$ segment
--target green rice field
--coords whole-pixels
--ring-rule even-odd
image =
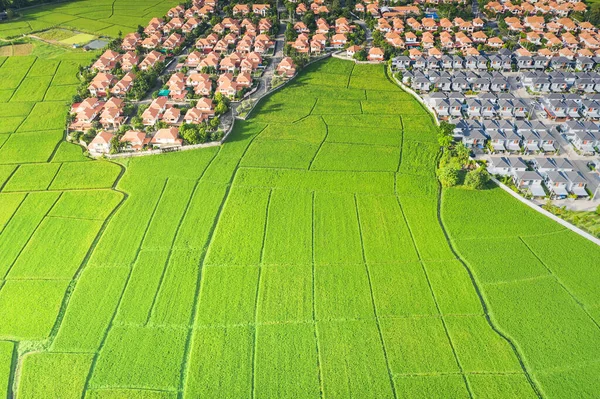
[[[9,38],[56,28],[63,28],[91,34],[112,37],[117,37],[119,31],[126,33],[135,30],[138,25],[145,25],[151,18],[164,15],[170,8],[179,2],[171,0],[80,0],[75,2],[67,2],[56,4],[50,4],[22,11],[22,17],[11,23],[0,24],[0,38]],[[75,44],[86,38],[79,37],[74,41],[57,37],[54,39],[63,41],[67,44]]]
[[[112,161],[89,161],[77,146],[62,141],[68,93],[75,91],[77,65],[86,59],[11,57],[0,60],[0,78],[3,82],[0,115],[0,397],[41,398],[549,398],[594,397],[600,390],[600,293],[599,248],[521,204],[499,189],[474,191],[458,188],[440,190],[434,173],[438,151],[435,125],[429,114],[388,79],[382,65],[360,65],[332,58],[309,66],[294,82],[262,101],[248,121],[237,121],[231,137],[220,147]]]

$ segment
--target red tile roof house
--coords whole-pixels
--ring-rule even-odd
[[[183,140],[178,136],[178,127],[169,127],[171,128],[162,129],[158,130],[153,137],[150,142],[153,146],[158,147],[163,147],[182,146]]]
[[[165,60],[165,56],[157,51],[153,51],[149,53],[139,65],[139,69],[144,71],[149,69],[155,66],[158,62],[162,62]]]
[[[171,51],[178,47],[184,43],[184,38],[180,35],[177,33],[172,33],[163,44],[163,48]]]
[[[242,15],[246,15],[250,13],[250,8],[248,4],[236,4],[235,6],[234,4],[232,11],[234,16]]]
[[[342,34],[343,33],[339,33],[334,35],[333,36],[331,42],[332,47],[337,48],[342,48],[346,45],[347,41],[346,35]]]
[[[148,126],[152,126],[159,122],[159,121],[161,117],[161,113],[159,109],[155,108],[149,107],[142,114],[142,121],[143,125]]]
[[[237,75],[236,79],[236,83],[238,87],[241,87],[248,88],[252,86],[252,78],[250,74],[246,72],[244,72]]]
[[[144,146],[148,144],[151,138],[147,138],[145,133],[143,132],[133,130],[129,130],[121,137],[120,142],[125,144],[125,151],[137,151],[141,150]]]
[[[361,50],[361,47],[356,45],[355,45],[348,47],[346,51],[346,55],[350,57],[353,57],[355,53]]]
[[[169,88],[169,98],[176,101],[180,101],[185,99],[188,92],[186,87],[185,82],[179,81],[177,81],[172,83],[168,86]]]
[[[209,115],[201,110],[197,108],[192,108],[187,111],[185,116],[184,119],[185,123],[192,123],[199,124],[209,119]]]
[[[73,104],[70,112],[76,115],[75,120],[68,126],[72,130],[86,130],[90,128],[92,123],[103,109],[105,103],[100,101],[96,98],[89,98],[80,103]]]
[[[203,56],[199,51],[193,50],[188,56],[185,61],[186,66],[194,68],[198,66],[203,57]]]
[[[185,23],[186,22],[182,19],[177,17],[172,19],[162,28],[164,34],[166,35],[177,29],[181,29]]]
[[[259,15],[263,16],[263,17],[267,15],[270,9],[270,5],[268,4],[253,4],[252,9],[253,13]]]
[[[167,16],[170,18],[172,18],[180,16],[185,12],[185,8],[184,6],[180,4],[172,8],[167,12]]]
[[[383,61],[384,57],[384,51],[380,48],[376,47],[372,47],[369,51],[367,58],[370,61],[374,61],[378,62]]]
[[[186,77],[185,82],[187,86],[194,87],[201,83],[206,82],[210,82],[210,75],[201,73],[192,73]]]
[[[214,114],[214,106],[211,98],[205,97],[203,97],[197,101],[196,108],[209,115],[209,116],[213,116]]]
[[[199,67],[202,68],[210,68],[217,69],[219,65],[220,61],[220,57],[217,53],[213,52],[211,52],[200,62]]]
[[[276,73],[280,75],[284,75],[285,76],[290,77],[294,76],[296,72],[296,68],[293,60],[289,57],[284,57],[280,63],[278,65],[276,69]]]
[[[258,26],[259,32],[264,34],[269,32],[272,27],[272,25],[271,21],[265,18],[263,18],[259,21]]]
[[[236,96],[238,90],[237,85],[237,83],[227,80],[223,80],[218,83],[217,92],[230,98],[232,98]]]
[[[78,113],[83,111],[87,109],[94,109],[101,110],[105,103],[100,101],[95,97],[87,98],[80,103],[73,104],[71,108],[70,113]]]
[[[97,97],[106,97],[109,91],[111,86],[117,82],[117,78],[115,76],[108,73],[99,73],[93,78],[88,87],[88,90],[92,96]]]
[[[119,128],[123,123],[125,118],[122,116],[122,112],[121,108],[114,108],[116,107],[106,108],[106,106],[100,116],[100,122],[105,129],[114,128]]]
[[[208,96],[212,95],[213,92],[212,83],[210,80],[206,80],[208,81],[200,82],[194,86],[194,93],[198,95]]]
[[[114,135],[110,133],[105,131],[100,131],[95,137],[88,146],[88,151],[93,154],[106,154],[110,152],[110,142]]]
[[[121,46],[122,50],[127,51],[131,51],[135,50],[138,44],[140,43],[142,39],[140,34],[138,33],[130,33],[123,38]]]
[[[106,50],[100,57],[92,66],[91,68],[101,72],[106,72],[110,71],[116,67],[117,62],[119,62],[122,56],[121,54],[112,50]]]
[[[110,98],[104,105],[104,109],[108,109],[113,108],[119,109],[123,108],[124,100],[118,98],[112,97],[114,98]]]
[[[160,30],[164,25],[164,20],[163,20],[159,18],[153,18],[149,23],[146,28],[145,27],[144,33],[148,35],[151,35],[155,33]]]
[[[166,111],[168,98],[166,97],[158,97],[153,101],[147,109],[143,112],[142,117],[142,123],[147,126],[152,126],[158,122],[162,114]]]
[[[179,123],[181,116],[181,110],[175,107],[171,107],[166,110],[162,117],[162,120],[167,123],[173,125]]]
[[[181,28],[183,33],[186,34],[190,33],[199,26],[201,22],[199,19],[193,18],[188,18],[182,28]]]
[[[139,57],[132,51],[128,51],[121,59],[121,69],[126,72],[127,72],[131,71],[134,67],[138,65],[139,61]]]
[[[150,36],[144,39],[142,42],[141,46],[146,49],[151,50],[155,49],[159,47],[162,41],[162,37],[159,33],[155,33]]]
[[[132,72],[128,72],[121,80],[114,85],[110,92],[113,96],[120,97],[125,97],[131,88],[134,82],[135,76]]]

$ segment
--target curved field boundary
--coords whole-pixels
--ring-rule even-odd
[[[442,218],[441,216],[442,204],[442,188],[440,183],[438,181],[437,212],[438,221],[450,249],[457,259],[463,266],[467,272],[478,297],[484,312],[485,319],[492,330],[509,344],[513,351],[521,367],[525,376],[538,398],[544,398],[539,388],[528,371],[522,356],[513,340],[499,329],[491,318],[489,312],[488,306],[482,294],[482,291],[477,282],[471,269],[464,260],[459,255],[456,250],[452,241],[449,236]]]
[[[558,223],[577,234],[600,246],[600,239],[597,238],[577,227],[571,224],[555,215],[540,207],[534,204],[513,191],[508,187],[502,183],[492,176],[490,176],[492,181],[501,188],[512,196],[529,207]]]

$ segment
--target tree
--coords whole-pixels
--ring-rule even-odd
[[[482,167],[469,171],[466,175],[464,185],[470,188],[478,190],[483,189],[489,180],[489,175],[487,171]]]
[[[367,57],[367,54],[365,50],[363,49],[360,50],[355,52],[355,53],[353,56],[353,58],[359,61],[366,61]]]
[[[210,128],[214,130],[218,128],[220,124],[220,118],[216,117],[213,117],[209,122],[209,124]]]
[[[459,170],[452,166],[446,166],[438,170],[438,178],[443,187],[451,187],[455,186],[458,182],[459,175],[458,171]]]
[[[287,23],[287,25],[285,33],[285,38],[286,42],[293,42],[296,38],[296,34],[294,29],[292,23]]]
[[[116,135],[112,137],[110,141],[110,154],[115,154],[119,152],[121,148],[121,143],[117,135]]]
[[[202,126],[195,124],[191,124],[183,123],[179,129],[179,134],[187,143],[192,144],[196,144],[205,142],[207,137],[206,130]]]
[[[439,133],[437,139],[440,146],[445,148],[449,147],[452,143],[453,141],[453,137],[449,135],[445,135],[441,133]]]
[[[456,146],[454,150],[457,158],[459,162],[463,165],[467,165],[470,155],[470,149],[465,146],[462,142],[457,145]]]

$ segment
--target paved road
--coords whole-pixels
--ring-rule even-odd
[[[475,18],[476,17],[481,17],[480,13],[479,12],[479,5],[477,0],[472,0],[472,12]]]
[[[371,30],[370,30],[365,22],[357,17],[355,14],[351,13],[356,19],[353,21],[357,24],[362,27],[366,34],[365,35],[367,44],[367,48],[371,48],[373,39]]]

